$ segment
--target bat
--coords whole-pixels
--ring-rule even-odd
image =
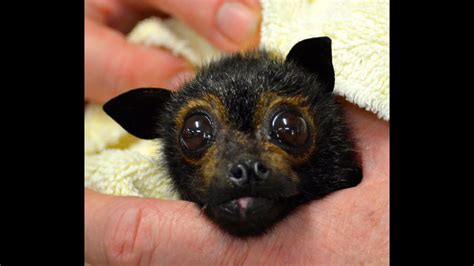
[[[286,57],[261,49],[227,55],[199,69],[194,79],[187,82],[176,92],[161,88],[142,88],[131,90],[112,99],[104,105],[104,111],[133,136],[144,139],[162,138],[163,144],[163,154],[175,189],[183,200],[191,201],[204,210],[205,215],[223,230],[231,235],[242,238],[263,235],[303,204],[319,199],[335,191],[356,186],[362,181],[361,163],[341,105],[336,101],[334,93],[335,75],[332,62],[331,39],[327,37],[305,39],[294,45]]]

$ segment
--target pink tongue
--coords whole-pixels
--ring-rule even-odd
[[[252,200],[252,198],[250,197],[242,197],[237,200],[239,205],[242,210],[246,209]]]

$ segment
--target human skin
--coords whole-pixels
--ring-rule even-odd
[[[194,72],[194,68],[182,58],[177,57],[167,50],[155,47],[148,47],[138,44],[127,42],[126,35],[139,20],[151,16],[162,16],[166,14],[173,15],[188,25],[214,45],[224,51],[233,52],[256,46],[259,42],[259,36],[258,31],[261,19],[259,0],[234,0],[230,1],[218,0],[142,0],[138,1],[130,0],[85,0],[85,99],[91,102],[102,103],[130,89],[140,87],[160,87],[170,89],[176,89],[185,80],[192,76]]]
[[[389,125],[372,114],[342,100],[344,104],[349,122],[353,128],[362,159],[364,179],[357,187],[340,190],[300,208],[276,226],[269,234],[244,241],[225,234],[203,215],[193,203],[184,201],[136,198],[105,195],[85,189],[85,260],[92,265],[166,265],[170,264],[189,265],[209,264],[288,265],[388,265],[388,239]],[[86,0],[85,36],[85,97],[88,101],[102,103],[123,92],[135,87],[158,87],[177,89],[179,82],[192,75],[193,69],[181,58],[176,57],[164,49],[147,47],[126,42],[125,35],[139,19],[152,15],[172,14],[186,23],[220,49],[231,52],[254,46],[258,43],[258,34],[255,30],[260,20],[258,0],[225,1],[221,0]],[[228,2],[235,12],[233,17],[220,10]],[[247,16],[242,10],[243,5],[257,18]],[[219,25],[219,18],[226,18]]]
[[[87,262],[93,265],[205,265],[213,264],[278,265],[388,265],[389,215],[389,124],[379,119],[373,114],[341,99],[346,111],[347,118],[353,130],[357,146],[360,151],[364,178],[358,186],[335,192],[322,199],[303,206],[280,223],[269,233],[261,237],[243,240],[232,237],[223,232],[203,215],[197,206],[190,202],[175,200],[146,199],[105,195],[85,189],[85,257]]]

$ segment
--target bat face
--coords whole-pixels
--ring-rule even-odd
[[[147,139],[162,138],[164,142],[164,153],[174,185],[183,199],[195,202],[202,208],[207,216],[225,231],[235,236],[244,237],[262,234],[300,205],[322,197],[334,191],[357,185],[361,180],[361,170],[341,108],[334,99],[332,92],[334,85],[334,73],[331,60],[330,38],[307,39],[295,45],[285,60],[277,59],[262,51],[233,55],[213,63],[203,69],[177,93],[162,89],[139,89],[130,91],[111,100],[104,106],[104,110],[130,133],[138,137]]]

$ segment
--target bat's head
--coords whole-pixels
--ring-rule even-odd
[[[219,60],[200,70],[195,79],[186,83],[180,91],[174,93],[164,89],[136,89],[123,94],[109,101],[104,107],[105,111],[131,134],[144,139],[162,138],[164,142],[164,153],[174,185],[183,199],[195,202],[203,208],[207,216],[227,232],[242,237],[261,234],[299,205],[324,196],[333,191],[357,185],[361,179],[361,172],[341,109],[333,97],[334,79],[330,38],[323,37],[305,40],[295,45],[285,59],[279,59],[264,51],[233,55]]]

